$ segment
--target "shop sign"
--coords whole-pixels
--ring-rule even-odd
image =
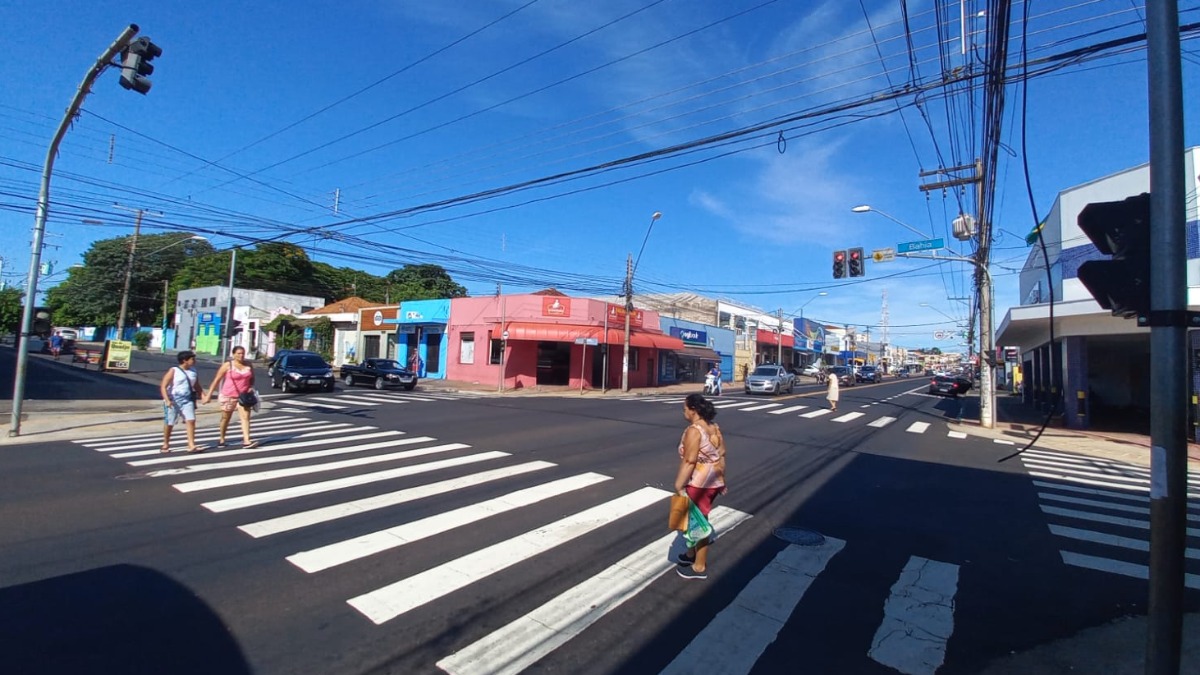
[[[200,316],[200,323],[210,323],[214,321],[214,313],[202,313]]]
[[[557,317],[562,317],[569,316],[571,312],[570,302],[570,298],[552,297],[542,297],[542,316]]]
[[[608,304],[608,321],[611,327],[615,322],[623,325],[625,319],[626,309],[621,305]],[[632,327],[642,327],[644,316],[642,310],[634,309],[630,317],[630,322]]]
[[[405,311],[405,320],[422,320],[425,318],[420,311],[414,310]]]
[[[104,369],[107,371],[128,371],[130,367],[130,362],[133,346],[131,341],[111,340],[107,344],[107,349],[105,353],[105,360]]]
[[[686,344],[708,347],[708,341],[707,331],[673,326],[669,328],[669,334],[680,339]]]

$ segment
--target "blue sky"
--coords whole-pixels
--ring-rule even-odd
[[[117,68],[103,73],[59,150],[44,257],[64,271],[96,240],[131,233],[132,215],[113,204],[162,212],[145,220],[145,231],[206,230],[215,247],[284,235],[319,260],[380,274],[411,261],[441,263],[474,294],[558,287],[580,296],[619,292],[627,254],[637,255],[654,212],[658,212],[634,279],[638,292],[694,291],[792,315],[804,304],[807,318],[880,330],[882,295],[887,292],[891,343],[957,349],[953,341],[934,342],[931,334],[966,314],[971,276],[967,264],[906,260],[868,265],[866,279],[836,283],[831,276],[831,251],[856,245],[870,251],[919,238],[882,214],[850,212],[865,203],[922,232],[946,238],[955,254],[969,255],[971,247],[949,238],[949,223],[975,193],[920,192],[920,172],[975,159],[980,143],[979,91],[930,89],[916,99],[831,110],[905,84],[935,82],[945,68],[966,67],[985,42],[986,3],[908,2],[908,41],[900,1],[709,0],[394,2],[183,3],[1,0],[0,37],[10,56],[0,63],[0,253],[6,282],[24,284],[41,163],[58,121],[86,70],[128,22],[163,48],[147,97],[120,89]],[[1141,49],[1084,62],[1029,81],[1026,149],[1037,212],[1044,217],[1058,191],[1147,161],[1146,64]],[[1034,224],[1023,178],[1019,85],[1009,87],[995,204],[996,321],[1018,300],[1015,273],[1029,252],[1022,239]],[[1027,27],[1031,60],[1143,31],[1141,4],[1123,0],[1034,2]],[[1185,101],[1198,99],[1200,48],[1185,41]],[[1010,65],[1020,61],[1022,3],[1015,3]],[[1198,0],[1181,0],[1181,24],[1200,18]],[[1194,115],[1186,121],[1186,144],[1200,144]]]

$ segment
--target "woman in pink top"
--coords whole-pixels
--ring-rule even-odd
[[[706,517],[710,513],[714,498],[727,492],[725,481],[725,459],[726,449],[720,428],[712,421],[717,413],[712,403],[699,394],[692,393],[686,398],[684,404],[684,415],[690,424],[684,432],[679,446],[680,464],[674,486],[677,494],[686,494]],[[677,561],[680,565],[677,571],[680,576],[687,579],[705,579],[709,537],[696,542],[695,546],[679,556]]]
[[[226,447],[226,434],[233,412],[237,409],[240,420],[243,440],[243,448],[253,448],[258,446],[259,442],[250,438],[250,420],[251,408],[239,406],[239,394],[254,391],[255,381],[253,366],[245,359],[245,347],[237,346],[232,349],[232,358],[221,366],[208,389],[204,401],[210,400],[215,389],[220,386],[219,397],[222,413],[219,429],[218,447]]]

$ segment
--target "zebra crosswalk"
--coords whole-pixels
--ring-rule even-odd
[[[545,559],[563,559],[573,541],[608,537],[612,554],[602,568],[502,624],[468,632],[447,646],[435,665],[446,673],[517,673],[554,652],[656,584],[679,584],[671,554],[680,550],[679,533],[660,533],[669,491],[652,486],[624,487],[612,476],[590,471],[570,472],[548,460],[522,461],[506,453],[403,431],[289,415],[265,415],[254,422],[262,446],[211,448],[199,455],[158,453],[156,433],[76,440],[77,445],[142,471],[145,479],[167,481],[182,497],[196,493],[203,514],[238,514],[230,524],[253,546],[271,544],[286,562],[304,574],[299,583],[317,584],[333,575],[344,575],[342,601],[369,625],[385,626],[468,587],[487,594],[489,580],[519,565],[531,587],[574,570],[568,562],[547,570]],[[848,542],[829,536],[818,546],[784,545],[671,661],[664,672],[750,672],[797,615],[824,611],[804,604],[807,592],[827,570],[861,570],[861,561],[844,560]],[[858,641],[871,649],[856,655],[907,673],[936,673],[952,637],[958,565],[912,556],[904,567],[890,571],[895,584],[878,598],[880,623]],[[353,562],[433,543],[440,536],[486,523],[505,535],[422,569],[399,571],[385,565],[368,575]],[[753,514],[720,504],[710,516],[723,541]],[[422,501],[427,508],[435,496],[439,507],[412,520],[391,507]],[[553,515],[530,522],[531,511],[554,500]],[[373,514],[382,524],[363,532],[364,514]],[[198,431],[197,442],[212,443],[217,432]],[[632,525],[642,538],[623,536]],[[661,591],[647,593],[650,608]]]
[[[1061,541],[1059,552],[1064,563],[1071,566],[1148,580],[1150,518],[1149,499],[1150,473],[1148,468],[1121,461],[1040,449],[1028,449],[1019,456],[1035,487],[1040,509],[1046,517],[1049,532]],[[1200,473],[1191,472],[1188,479],[1187,534],[1185,586],[1200,590]]]
[[[344,388],[340,393],[268,394],[263,398],[274,403],[276,411],[294,414],[307,412],[326,411],[339,411],[366,408],[371,409],[389,405],[477,399],[482,397],[481,393],[409,391],[361,389],[357,388]]]
[[[805,420],[819,420],[839,424],[861,423],[868,427],[879,429],[886,427],[897,421],[897,417],[885,415],[874,416],[869,412],[858,411],[845,413],[810,403],[789,405],[777,402],[765,403],[755,400],[738,399],[714,402],[714,408],[720,411],[728,410],[738,413],[761,413],[777,416],[789,416]],[[637,396],[608,399],[613,400],[651,404],[665,404],[678,405],[683,403],[684,397]],[[911,423],[905,428],[906,432],[914,434],[941,433],[935,425],[929,422],[916,421]],[[944,437],[953,440],[963,440],[975,437],[963,432],[950,430],[945,430]],[[1012,444],[1012,442],[996,439],[996,443]],[[863,406],[866,410],[872,406]]]

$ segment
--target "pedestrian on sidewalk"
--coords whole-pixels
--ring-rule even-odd
[[[56,331],[50,338],[50,346],[52,354],[56,360],[59,358],[64,344],[64,339],[60,331]]]
[[[242,448],[249,449],[258,447],[260,442],[251,438],[251,426],[250,421],[252,408],[257,404],[257,393],[255,389],[255,375],[253,367],[245,358],[246,350],[241,345],[233,347],[231,359],[222,364],[205,394],[204,402],[210,401],[214,391],[219,388],[218,400],[222,411],[219,426],[219,437],[217,446],[221,448],[226,447],[226,436],[229,425],[235,409],[239,417],[243,439]],[[246,401],[241,400],[244,394],[253,395],[253,400],[246,396]]]
[[[710,401],[700,394],[694,393],[687,396],[684,403],[684,417],[689,423],[682,436],[679,448],[680,464],[674,486],[676,493],[688,496],[704,516],[708,517],[716,497],[727,493],[725,478],[725,461],[726,449],[720,428],[713,421],[717,412]],[[707,553],[712,537],[707,537],[696,542],[695,546],[680,554],[677,559],[679,566],[677,573],[685,579],[707,579]]]
[[[171,437],[174,426],[182,419],[185,423],[188,442],[188,453],[202,452],[205,448],[196,444],[195,436],[196,407],[203,394],[203,388],[194,369],[196,354],[190,351],[182,351],[177,354],[178,365],[168,370],[159,384],[164,408],[164,421],[163,442],[160,449],[161,453],[169,453]]]
[[[839,376],[835,371],[828,374],[827,382],[827,399],[830,405],[831,411],[836,411],[839,398]]]

